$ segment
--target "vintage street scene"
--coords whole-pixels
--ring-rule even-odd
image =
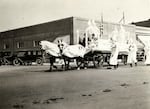
[[[2,13],[0,20],[0,109],[149,109],[150,107],[150,12],[150,0],[128,0],[124,1],[116,0],[111,1],[105,0],[64,0],[60,1],[56,0],[32,0],[28,1],[24,0],[21,1],[17,0],[2,0],[0,3],[0,13]]]

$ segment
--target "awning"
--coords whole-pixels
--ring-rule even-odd
[[[149,43],[150,43],[150,36],[137,36],[140,41],[145,45]]]
[[[150,36],[143,36],[139,35],[141,36],[137,36],[137,42],[138,40],[137,47],[139,44],[140,48],[141,48],[143,44],[143,49],[145,45],[146,46],[148,44],[150,44]]]

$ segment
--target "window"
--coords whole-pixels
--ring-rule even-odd
[[[33,41],[33,47],[37,47],[40,46],[40,41]]]
[[[4,49],[8,49],[9,47],[9,45],[8,44],[4,44]]]
[[[37,54],[39,55],[42,55],[42,52],[40,51],[39,50]]]
[[[23,48],[24,46],[24,42],[17,42],[17,48]]]
[[[36,55],[36,51],[33,51],[33,55]]]
[[[31,55],[31,52],[29,50],[27,54],[30,55]]]

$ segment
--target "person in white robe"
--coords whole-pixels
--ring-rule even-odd
[[[118,31],[116,27],[112,33],[111,38],[110,36],[111,48],[111,54],[109,64],[112,66],[114,66],[115,70],[118,66],[118,56],[119,52],[118,48],[118,44],[117,40],[118,36]]]
[[[130,67],[134,66],[133,65],[134,63],[136,67],[137,65],[137,57],[136,59],[137,55],[137,47],[135,43],[134,44],[133,40],[130,40],[129,43],[129,49],[128,56],[127,63],[130,64]]]
[[[147,44],[144,49],[145,50],[145,54],[146,58],[145,63],[146,65],[150,65],[150,45],[148,44]]]
[[[111,48],[111,54],[109,64],[112,66],[114,66],[115,70],[118,66],[118,54],[119,52],[117,42],[113,42]]]
[[[94,20],[89,20],[88,22],[88,26],[85,31],[85,47],[89,47],[90,46],[91,47],[90,43],[91,44],[93,45],[94,43],[97,47],[98,45],[98,43],[100,35],[100,31],[96,24]]]

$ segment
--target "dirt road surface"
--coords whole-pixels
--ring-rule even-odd
[[[141,63],[137,67],[121,66],[116,70],[104,68],[94,69],[94,68],[78,70],[60,71],[48,72],[49,66],[16,66],[18,67],[10,66],[0,66],[0,109],[150,109],[150,66],[146,66]]]

